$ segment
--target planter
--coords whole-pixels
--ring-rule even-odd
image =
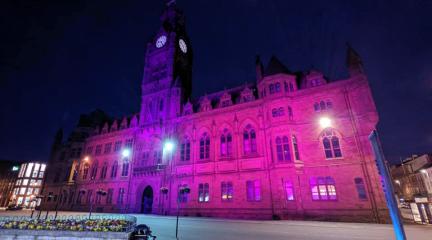
[[[119,240],[129,239],[131,232],[101,232],[79,231],[55,231],[45,230],[30,230],[8,229],[0,229],[0,235],[2,240],[13,240],[17,239],[36,240],[58,240],[75,239],[98,240],[106,239]]]

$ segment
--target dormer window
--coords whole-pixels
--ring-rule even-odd
[[[284,82],[284,88],[285,92],[293,92],[294,90],[294,86],[292,82],[286,83],[288,82]]]
[[[221,107],[226,107],[231,105],[231,101],[227,100],[226,100],[221,103]]]
[[[270,94],[272,94],[280,92],[281,88],[280,90],[281,87],[279,82],[272,84],[269,85],[269,90]]]
[[[253,101],[255,98],[251,89],[247,87],[241,92],[240,99],[240,101],[241,103]]]
[[[184,115],[189,115],[193,113],[192,105],[189,101],[185,104],[184,109]]]
[[[231,106],[232,104],[231,95],[229,93],[225,92],[221,97],[220,100],[219,107],[224,107]]]
[[[210,100],[206,97],[204,97],[200,104],[200,110],[201,112],[210,111],[211,109],[211,104]]]

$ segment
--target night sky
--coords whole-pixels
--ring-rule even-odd
[[[265,64],[274,53],[291,71],[306,70],[312,67],[319,69],[332,79],[339,79],[347,76],[345,65],[346,42],[350,43],[362,57],[380,116],[380,122],[378,126],[387,158],[393,162],[415,153],[432,152],[432,0],[394,1],[348,1],[220,0],[216,1],[178,0],[177,3],[186,13],[187,27],[194,51],[193,92],[195,97],[255,80],[255,55],[260,54]],[[47,160],[54,134],[59,127],[63,127],[68,133],[77,122],[80,114],[99,108],[115,117],[140,111],[140,90],[144,61],[145,47],[160,27],[159,16],[163,8],[163,1],[29,1],[7,0],[0,3],[0,159],[15,160]]]

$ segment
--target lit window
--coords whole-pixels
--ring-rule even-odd
[[[200,159],[209,159],[210,155],[210,137],[206,134],[208,133],[204,133],[200,139]]]
[[[29,163],[27,166],[26,172],[25,173],[25,177],[30,177],[32,172],[32,169],[34,164],[33,163]]]
[[[286,195],[287,200],[290,201],[294,200],[294,190],[293,185],[291,181],[285,181],[284,185],[285,189]]]
[[[23,186],[27,186],[29,182],[29,179],[24,179],[22,183]]]
[[[221,185],[221,197],[222,201],[231,201],[233,197],[233,186],[232,182],[222,182]]]
[[[285,161],[290,162],[291,160],[291,158],[289,146],[289,141],[288,137],[284,136],[281,138],[282,137],[277,137],[276,140],[276,146],[277,160],[280,161]]]
[[[251,125],[247,125],[243,133],[243,146],[244,154],[249,154],[258,152],[257,151],[256,138],[256,134],[254,129],[253,129]]]
[[[366,189],[362,178],[356,177],[354,180],[356,187],[359,199],[364,200],[368,199],[367,198]]]
[[[329,129],[325,129],[323,134],[322,141],[326,158],[328,159],[333,158],[338,158],[342,157],[342,154],[340,146],[339,139],[335,133],[333,129],[327,128]]]
[[[21,167],[20,171],[18,175],[18,177],[21,177],[19,178],[23,177],[25,171],[26,165],[27,164],[23,164]]]
[[[313,201],[314,200],[335,200],[338,198],[337,197],[334,178],[330,177],[311,177],[310,180],[310,184],[312,196]]]
[[[209,202],[209,184],[207,183],[203,183],[205,184],[199,184],[198,195],[198,201],[201,202]]]
[[[232,155],[232,136],[230,132],[229,132],[226,128],[220,138],[220,153],[222,157],[228,157]]]
[[[261,199],[261,185],[259,180],[251,180],[246,182],[247,196],[247,201],[260,201]]]
[[[21,187],[20,190],[19,194],[22,195],[24,195],[26,191],[26,187]]]

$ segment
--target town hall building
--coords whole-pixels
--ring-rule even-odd
[[[161,17],[161,26],[147,46],[141,92],[141,111],[121,119],[112,119],[100,110],[87,115],[82,115],[77,126],[68,138],[64,140],[61,131],[56,135],[47,169],[42,208],[63,210],[174,215],[180,210],[180,215],[229,218],[262,219],[301,219],[382,222],[388,218],[383,191],[368,136],[378,123],[378,115],[360,56],[348,45],[346,62],[349,78],[336,80],[328,79],[320,71],[292,72],[274,56],[265,66],[257,56],[255,82],[192,99],[192,69],[193,57],[192,46],[186,30],[184,15],[173,2],[165,7]]]

